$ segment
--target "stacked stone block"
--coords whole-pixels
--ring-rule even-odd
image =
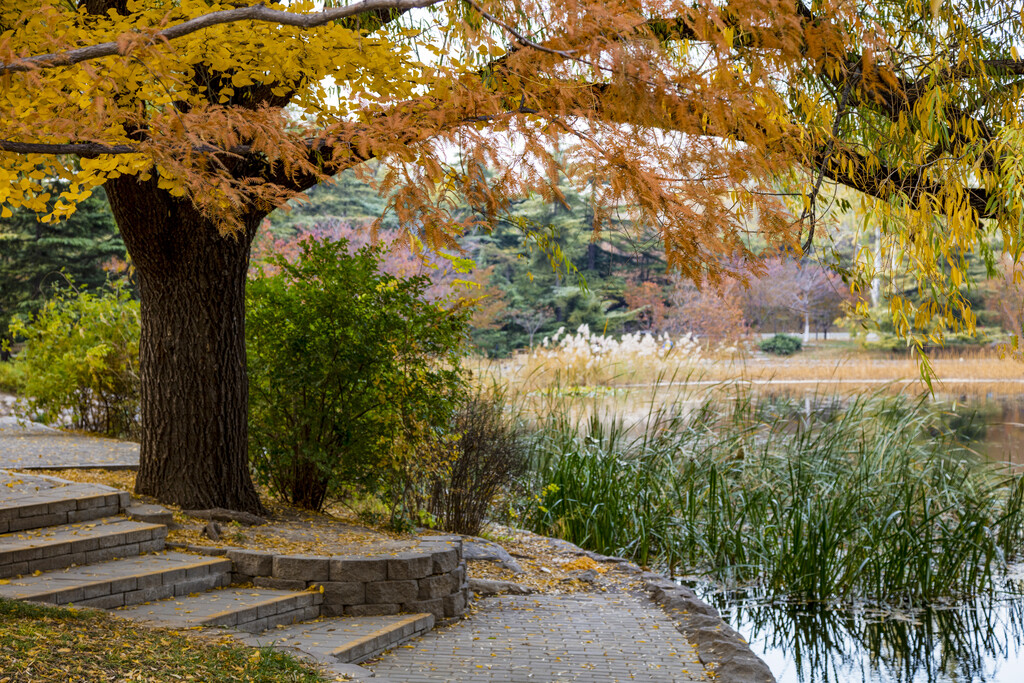
[[[468,591],[461,539],[457,537],[426,537],[415,549],[405,552],[371,556],[351,555],[329,557],[294,555],[276,555],[270,552],[228,549],[225,555],[234,562],[233,583],[253,582],[258,587],[293,590],[321,587],[323,592],[322,615],[326,617],[390,615],[405,612],[433,614],[437,618],[461,617],[467,607]]]

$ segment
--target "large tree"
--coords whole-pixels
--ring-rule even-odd
[[[902,243],[902,255],[924,276],[962,278],[957,255],[984,246],[989,232],[1002,229],[1007,250],[1019,254],[1021,211],[1019,97],[1024,65],[1013,46],[1024,33],[1017,3],[795,0],[367,0],[342,7],[295,1],[270,5],[202,0],[7,0],[0,8],[0,207],[21,206],[59,219],[102,184],[138,273],[143,307],[141,464],[136,490],[184,506],[260,509],[246,469],[246,392],[243,292],[249,247],[262,218],[275,206],[330,176],[375,158],[392,206],[415,243],[452,244],[454,196],[460,195],[485,215],[505,211],[510,197],[531,193],[557,202],[559,175],[568,175],[590,194],[596,228],[609,221],[609,207],[629,206],[638,220],[661,229],[670,267],[695,281],[713,283],[748,253],[748,232],[756,229],[767,243],[792,249],[808,242],[834,183],[848,184],[876,202],[879,219]],[[924,314],[951,314],[956,297],[940,297]],[[50,200],[55,176],[71,183],[56,202]],[[903,306],[900,320],[913,321],[916,312]]]

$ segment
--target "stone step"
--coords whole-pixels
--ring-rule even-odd
[[[259,647],[268,646],[300,651],[319,661],[349,664],[359,663],[377,655],[433,628],[435,617],[429,613],[365,617],[347,617],[325,618],[311,622],[276,628],[257,634],[239,634],[235,637],[250,645]]]
[[[69,482],[45,476],[0,471],[0,534],[42,528],[50,526],[94,520],[119,514],[129,503],[130,497],[129,493],[98,484]]]
[[[129,506],[125,508],[124,514],[131,519],[138,521],[159,524],[163,524],[173,528],[174,522],[173,513],[169,510],[159,505],[142,503],[133,500]]]
[[[111,517],[82,523],[68,524],[14,533],[0,534],[0,578],[22,575],[80,565],[92,564],[117,558],[131,557],[144,552],[162,551],[168,530],[165,526],[137,522],[118,517]]]
[[[259,632],[278,625],[295,623],[319,617],[323,596],[318,592],[299,592],[263,589],[228,588],[123,608],[114,611],[114,615],[171,628],[187,628],[199,626],[228,626],[242,631]]]
[[[122,559],[25,576],[0,585],[0,597],[56,604],[69,604],[109,609],[198,592],[229,585],[232,563],[228,559],[168,552]]]

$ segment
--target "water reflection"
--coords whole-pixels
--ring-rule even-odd
[[[1024,466],[1024,396],[991,395],[986,398],[937,394],[932,397],[921,393],[915,400],[933,400],[942,413],[942,423],[931,426],[934,432],[945,431],[962,443],[984,455],[994,462]],[[816,421],[829,421],[849,403],[850,397],[832,394],[797,392],[784,389],[763,393],[758,397],[757,408],[763,419],[770,421],[781,419],[798,419]]]
[[[1024,397],[997,397],[973,404],[984,418],[987,428],[982,445],[982,450],[993,460],[1001,462],[1011,462],[1017,465],[1024,465],[1024,402]]]
[[[780,683],[1019,683],[1024,681],[1024,600],[1005,598],[982,598],[968,605],[920,610],[910,614],[884,613],[865,609],[855,611],[796,605],[770,604],[733,593],[706,596],[722,613],[723,617],[750,641],[752,648],[768,663]]]

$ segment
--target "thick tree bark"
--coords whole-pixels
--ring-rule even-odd
[[[220,236],[215,224],[198,214],[187,199],[181,200],[158,188],[155,179],[142,183],[133,176],[109,180],[106,186],[113,212],[137,273],[141,297],[142,324],[140,353],[142,442],[136,492],[188,509],[224,508],[262,514],[263,510],[249,473],[247,432],[248,394],[245,343],[245,287],[251,242],[263,215],[248,215],[246,235]]]

